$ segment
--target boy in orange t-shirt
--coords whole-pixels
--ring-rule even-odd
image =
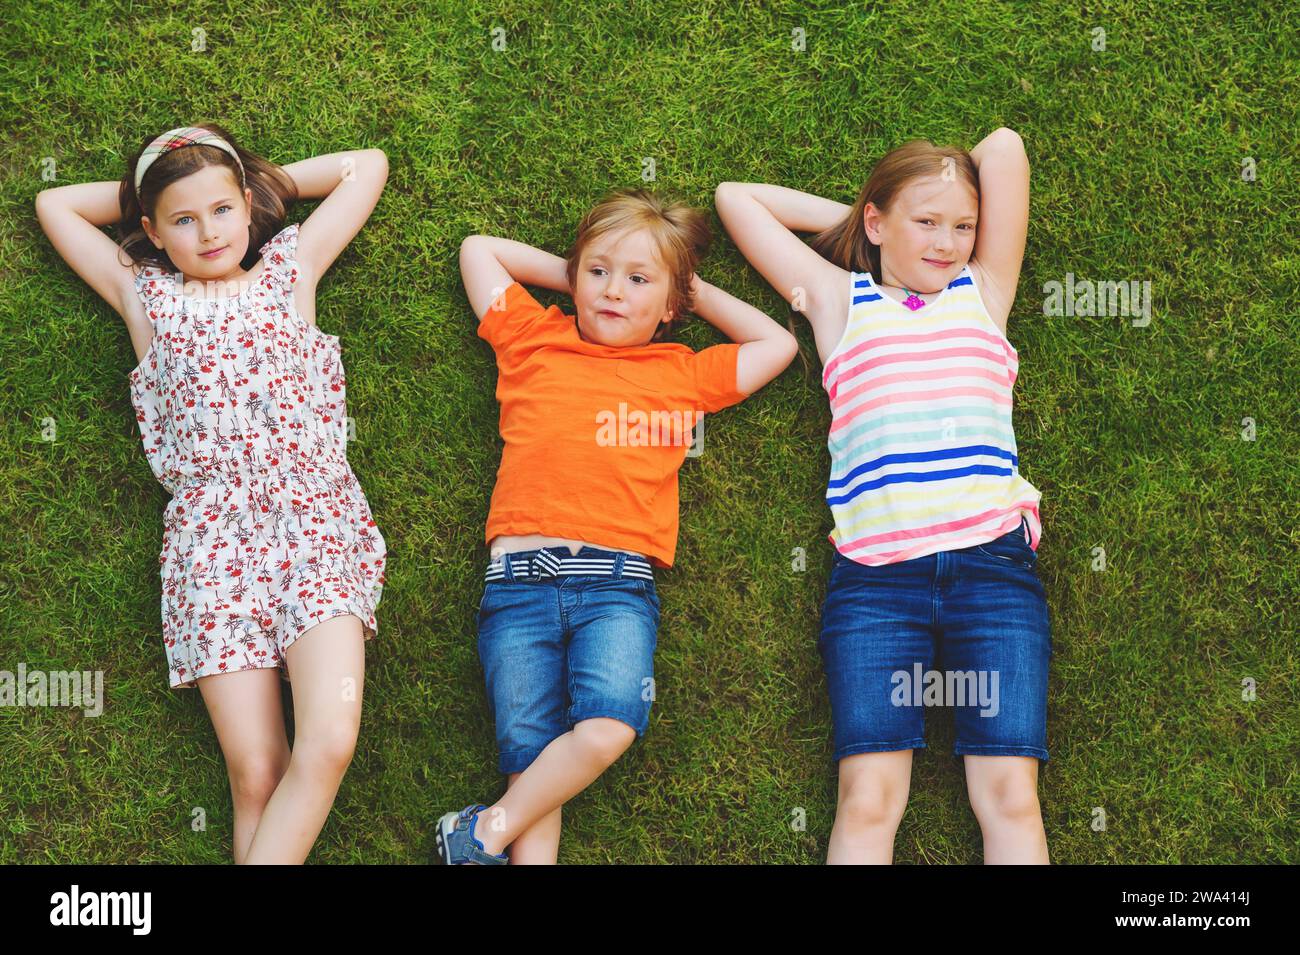
[[[704,213],[679,203],[667,204],[640,189],[611,194],[584,217],[567,259],[503,238],[475,235],[463,240],[459,261],[468,298],[480,320],[479,333],[496,351],[503,452],[485,531],[491,557],[478,618],[479,644],[508,791],[495,806],[473,805],[440,818],[436,840],[445,863],[556,862],[562,805],[592,782],[646,730],[653,693],[653,657],[660,609],[651,568],[672,566],[678,529],[677,474],[701,417],[743,400],[786,368],[798,348],[794,336],[755,308],[700,280],[694,271],[709,239]],[[734,340],[696,352],[662,337],[690,309]],[[572,293],[576,315],[539,305],[522,283]]]

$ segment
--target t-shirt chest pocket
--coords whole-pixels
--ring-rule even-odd
[[[656,400],[662,400],[669,387],[660,369],[656,369],[645,364],[624,359],[615,359],[616,376],[635,390],[648,392],[656,396]]]

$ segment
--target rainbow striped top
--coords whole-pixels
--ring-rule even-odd
[[[851,273],[851,301],[845,333],[824,366],[823,381],[833,413],[828,439],[831,466],[827,497],[835,523],[830,539],[841,555],[871,567],[988,542],[1018,527],[1024,515],[1036,550],[1040,535],[1039,492],[1020,475],[1012,418],[1012,388],[1018,373],[1018,353],[988,315],[968,264],[934,301],[914,312],[882,292],[868,273]]]

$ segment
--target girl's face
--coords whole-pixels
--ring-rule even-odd
[[[165,250],[172,263],[187,276],[206,281],[216,281],[242,276],[240,263],[249,249],[252,193],[250,188],[240,193],[232,173],[225,166],[209,165],[168,185],[156,200],[154,221],[142,216],[142,226],[157,248]]]
[[[869,201],[864,210],[864,223],[869,240],[880,247],[883,283],[922,292],[938,292],[954,279],[970,259],[974,246],[979,209],[977,197],[969,185],[959,179],[948,181],[936,176],[916,180],[901,189],[887,212],[883,213]]]
[[[625,230],[620,233],[610,233],[588,244],[580,256],[573,293],[580,337],[587,341],[618,347],[645,345],[650,342],[659,324],[671,320],[671,315],[666,310],[671,281],[669,272],[660,260],[649,233],[643,230]]]

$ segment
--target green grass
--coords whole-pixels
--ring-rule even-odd
[[[1298,432],[1297,73],[1297,13],[1220,3],[1106,2],[1079,6],[941,2],[867,10],[837,4],[645,3],[469,2],[426,5],[315,2],[286,13],[269,4],[13,3],[0,40],[0,516],[0,669],[104,669],[107,688],[102,717],[56,708],[0,709],[0,862],[226,862],[231,802],[220,751],[199,695],[169,691],[160,636],[158,561],[164,496],[144,458],[124,376],[136,363],[121,320],[63,263],[38,229],[32,198],[47,185],[121,177],[124,148],[148,132],[211,117],[277,163],[344,148],[383,147],[392,172],[379,208],[320,288],[319,323],[342,337],[357,438],[348,451],[391,550],[378,639],[369,648],[362,740],[312,861],[425,862],[435,814],[500,792],[491,726],[474,640],[487,504],[499,454],[492,354],[476,335],[455,262],[461,238],[483,230],[563,252],[582,213],[610,188],[640,183],[643,156],[655,158],[656,186],[708,208],[719,180],[772,181],[851,201],[876,157],[913,135],[970,146],[998,124],[1022,133],[1034,173],[1028,253],[1008,332],[1022,359],[1015,417],[1023,474],[1043,492],[1042,574],[1054,625],[1047,764],[1039,787],[1052,858],[1060,862],[1299,862]],[[829,416],[807,327],[799,329],[811,372],[799,362],[755,398],[710,419],[704,456],[684,465],[678,566],[662,574],[657,700],[647,736],[567,809],[562,862],[820,862],[836,806],[828,704],[815,641],[829,563],[825,436]],[[931,718],[895,853],[899,862],[979,862],[982,848],[946,717]],[[1042,284],[1077,277],[1153,282],[1152,324],[1134,329],[1125,318],[1044,317]],[[701,275],[785,320],[788,310],[718,229]],[[721,339],[701,322],[679,336],[697,349]],[[41,181],[41,157],[57,160],[57,180]],[[207,52],[189,51],[193,28],[206,30]],[[192,808],[206,809],[207,831],[191,831]],[[492,27],[506,28],[507,51],[492,50]],[[1241,700],[1242,678],[1257,680],[1258,699]],[[1241,440],[1241,418],[1256,420],[1257,440]],[[808,551],[807,571],[790,569],[795,547]],[[1091,830],[1094,806],[1106,810],[1106,832]],[[1240,178],[1245,156],[1256,159],[1257,181]],[[1093,27],[1106,29],[1106,51],[1092,50]],[[791,50],[793,28],[806,30],[806,51]],[[42,419],[56,422],[57,441],[41,440]],[[1099,545],[1109,567],[1089,569]]]

